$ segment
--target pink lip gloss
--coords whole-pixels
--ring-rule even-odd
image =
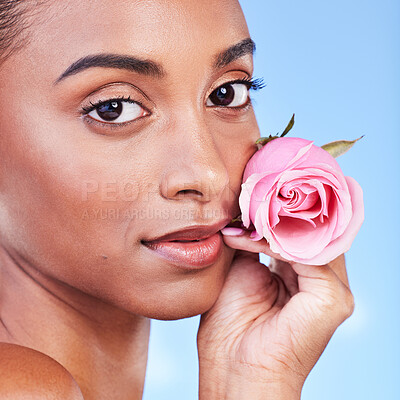
[[[160,256],[173,263],[186,268],[193,269],[200,269],[211,265],[217,261],[223,246],[223,241],[220,232],[218,232],[207,238],[196,241],[169,241],[147,242],[144,243],[147,247],[155,252]]]

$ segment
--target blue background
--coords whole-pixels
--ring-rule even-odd
[[[399,245],[400,128],[400,4],[399,0],[305,1],[263,1],[241,0],[251,34],[257,45],[255,57],[255,77],[264,77],[267,87],[252,94],[262,137],[282,131],[292,114],[296,113],[296,124],[290,135],[313,140],[318,146],[334,140],[356,138],[364,134],[364,138],[338,160],[345,174],[353,176],[364,189],[365,221],[347,256],[349,280],[356,303],[354,314],[338,328],[323,354],[306,381],[302,398],[306,400],[369,399],[400,400],[400,311],[400,267],[398,259]],[[169,322],[152,320],[149,355],[144,399],[190,400],[198,397],[198,373],[196,339],[199,317]],[[261,256],[262,261],[268,264],[268,258]]]

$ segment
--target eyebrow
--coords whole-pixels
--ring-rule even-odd
[[[131,56],[105,53],[99,53],[101,54],[90,55],[79,59],[69,66],[57,79],[54,83],[55,85],[67,77],[78,73],[84,70],[95,67],[114,68],[136,72],[143,75],[157,77],[161,78],[165,76],[162,66],[154,61],[146,60]]]
[[[256,46],[254,41],[250,38],[247,38],[234,45],[223,51],[216,56],[216,60],[214,66],[216,68],[222,68],[226,66],[232,62],[244,56],[249,54],[253,55],[255,52]]]
[[[54,81],[54,85],[68,77],[76,74],[84,70],[95,67],[110,68],[114,68],[131,71],[147,76],[162,78],[167,76],[161,64],[151,60],[143,59],[133,56],[105,53],[100,53],[83,57],[79,59],[72,64]],[[248,54],[253,55],[256,47],[254,42],[251,38],[247,38],[239,42],[222,51],[216,55],[214,63],[214,68],[222,68],[234,61]]]

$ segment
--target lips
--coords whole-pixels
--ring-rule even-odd
[[[187,269],[197,269],[209,266],[215,263],[218,259],[221,253],[223,245],[222,235],[219,231],[226,226],[229,220],[225,220],[216,224],[207,226],[193,226],[148,240],[141,240],[144,245],[158,256],[177,266]]]
[[[218,232],[211,236],[197,241],[169,241],[147,242],[144,243],[147,248],[158,257],[160,257],[172,264],[181,268],[188,269],[198,269],[210,266],[216,263],[221,253],[223,244],[221,233]]]
[[[196,242],[200,241],[200,239],[196,239],[194,240],[173,240],[170,242],[178,242],[185,243],[192,242]]]
[[[166,234],[161,236],[149,239],[142,240],[142,242],[149,243],[163,242],[168,241],[168,242],[177,241],[192,241],[204,239],[213,235],[219,231],[223,228],[229,223],[231,219],[226,219],[212,225],[194,225],[172,232]]]

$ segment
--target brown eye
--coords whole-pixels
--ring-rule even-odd
[[[249,91],[248,87],[244,84],[240,83],[228,83],[221,86],[212,92],[207,100],[207,106],[220,106],[239,107],[243,105],[247,102]]]
[[[112,121],[116,119],[121,115],[123,108],[121,101],[110,101],[108,102],[103,104],[99,106],[98,106],[96,110],[98,115],[104,120],[107,121]]]
[[[148,114],[146,110],[138,103],[134,101],[130,100],[110,99],[112,100],[104,101],[94,106],[94,107],[91,111],[87,113],[87,116],[99,122],[110,123],[123,123],[132,121]]]

